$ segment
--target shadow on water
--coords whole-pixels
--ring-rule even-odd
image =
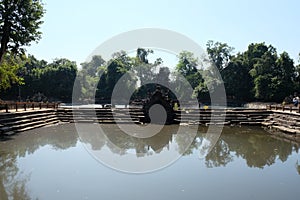
[[[19,168],[17,163],[19,158],[26,158],[26,156],[33,153],[42,147],[47,145],[51,146],[54,151],[65,150],[75,146],[79,142],[90,145],[93,150],[100,150],[105,146],[109,148],[112,153],[123,155],[132,150],[136,152],[137,157],[149,156],[154,153],[158,154],[164,151],[168,151],[171,145],[176,143],[178,147],[177,150],[185,156],[199,153],[199,148],[202,142],[207,129],[204,127],[199,127],[198,133],[192,143],[186,151],[184,147],[188,139],[183,137],[176,137],[176,133],[178,129],[178,125],[165,126],[160,133],[150,138],[143,139],[130,136],[124,133],[115,125],[107,125],[101,126],[107,134],[90,134],[90,137],[83,137],[80,142],[74,125],[68,124],[32,130],[0,141],[0,199],[30,199],[30,195],[26,187],[26,184],[30,178],[30,174],[24,176]],[[225,127],[220,138],[209,154],[205,158],[205,165],[207,168],[224,167],[239,157],[246,161],[248,167],[253,168],[262,168],[273,165],[279,160],[284,163],[292,153],[299,151],[299,146],[270,136],[263,129],[252,127]],[[298,162],[294,164],[298,174],[300,175],[300,166]]]

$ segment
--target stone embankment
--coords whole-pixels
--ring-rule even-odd
[[[21,111],[8,113],[0,112],[0,135],[9,135],[27,130],[58,123],[128,123],[126,124],[132,123],[141,124],[145,123],[145,114],[143,108],[72,108],[67,108],[45,109]],[[273,110],[270,106],[269,109],[228,109],[188,109],[174,112],[174,123],[207,125],[252,125],[265,127],[270,133],[284,137],[293,140],[300,141],[300,114],[290,109]]]
[[[144,116],[143,110],[140,108],[60,108],[56,110],[57,117],[61,122],[80,123],[139,123],[143,122]]]
[[[59,121],[56,114],[56,110],[54,109],[43,109],[39,110],[30,110],[18,112],[0,113],[0,135],[2,134],[9,135],[24,131],[41,127],[58,123]]]
[[[209,125],[213,124],[216,125],[222,125],[220,124],[227,125],[260,125],[265,119],[272,112],[265,109],[188,109],[180,112],[176,112],[176,116],[175,120],[181,121],[181,123]]]
[[[267,130],[273,134],[281,136],[290,139],[295,140],[300,142],[300,115],[299,113],[286,111],[272,110],[272,113],[266,118],[262,124]]]

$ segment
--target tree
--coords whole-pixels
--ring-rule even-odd
[[[223,79],[227,97],[230,101],[249,101],[253,100],[253,96],[251,92],[253,87],[253,80],[249,73],[249,69],[245,60],[244,54],[243,54],[238,53],[237,56],[233,56],[228,64],[226,68],[223,69],[222,74],[222,79]]]
[[[185,77],[187,77],[191,75],[196,73],[197,71],[198,59],[194,57],[193,53],[191,52],[186,51],[182,51],[178,56],[179,61],[176,67],[176,69],[179,73]]]
[[[163,61],[162,60],[161,58],[155,59],[157,60],[153,62],[155,63],[150,63],[147,58],[148,55],[154,53],[151,49],[138,48],[136,56],[133,60],[133,64],[132,69],[136,76],[137,82],[139,88],[135,90],[135,92],[133,96],[132,95],[132,99],[137,98],[137,99],[146,98],[149,91],[154,91],[156,87],[156,84],[150,83],[156,80],[155,79],[159,78],[156,76],[158,76],[156,72],[157,70],[157,66],[161,65]]]
[[[298,55],[298,63],[295,67],[295,82],[294,80],[295,84],[295,90],[298,91],[300,90],[300,52]]]
[[[54,100],[60,100],[66,102],[70,102],[72,98],[73,87],[75,78],[76,78],[77,68],[76,63],[67,59],[61,58],[63,59],[60,59],[54,60],[54,62],[47,65],[48,66],[44,69],[42,74],[40,78],[41,85],[40,91],[37,92],[42,92],[45,96]]]
[[[232,57],[232,52],[234,49],[234,48],[229,46],[228,44],[219,42],[214,42],[211,40],[209,40],[206,45],[207,47],[207,52],[211,60],[215,65],[222,75],[222,70],[226,68]]]
[[[2,95],[5,99],[15,99],[19,94],[23,101],[27,100],[39,100],[34,98],[38,94],[48,98],[50,100],[58,100],[66,102],[70,102],[71,101],[73,86],[76,75],[77,70],[76,63],[68,60],[69,59],[56,59],[51,63],[47,64],[47,62],[43,60],[38,60],[32,56],[30,56],[26,59],[26,63],[23,63],[21,68],[19,68],[16,72],[23,80],[24,84],[20,86],[21,85],[14,84],[10,89],[3,92]],[[47,100],[46,98],[40,100]]]
[[[94,55],[96,56],[93,56],[91,61],[89,62],[85,62],[81,64],[82,68],[82,71],[85,71],[86,74],[92,77],[96,77],[99,71],[99,68],[105,64],[105,62],[103,58],[99,55]]]
[[[187,88],[191,87],[193,90],[193,96],[199,98],[203,93],[208,94],[208,91],[206,85],[202,76],[204,71],[197,68],[199,64],[198,58],[196,58],[192,52],[184,51],[183,51],[179,53],[178,58],[179,59],[178,63],[176,67],[176,72],[180,74],[182,76],[179,76],[175,74],[176,80],[176,82],[175,80],[177,86],[175,87],[177,92],[180,96],[179,98],[186,98],[188,99],[192,97],[187,95]],[[183,77],[186,80],[182,80]]]
[[[141,63],[145,63],[148,64],[148,61],[147,56],[150,54],[148,53],[153,53],[153,50],[147,49],[149,50],[147,50],[143,48],[138,48],[137,50],[137,54],[136,56]]]
[[[103,74],[105,70],[105,61],[100,55],[97,55],[93,56],[91,61],[87,62],[81,63],[82,69],[78,72],[77,77],[77,83],[80,84],[76,88],[78,93],[80,97],[80,99],[90,100],[94,98],[98,80],[99,80],[99,76]]]
[[[296,87],[295,80],[296,82],[296,69],[293,61],[289,56],[287,52],[283,52],[276,61],[276,65],[277,71],[276,69],[277,74],[274,74],[277,76],[274,76],[272,80],[274,85],[273,86],[274,90],[273,92],[277,95],[274,95],[274,100],[277,101],[281,101],[286,97],[294,93],[294,91]]]
[[[274,100],[274,79],[278,73],[278,69],[276,65],[277,55],[276,49],[270,45],[268,46],[263,43],[258,43],[256,44],[250,44],[247,51],[245,53],[247,65],[250,70],[249,72],[253,79],[254,86],[253,90],[255,97],[259,100],[267,101]]]
[[[43,22],[41,19],[43,17],[45,10],[44,12],[43,6],[40,0],[2,0],[0,3],[0,33],[1,37],[0,56],[0,64],[2,61],[3,57],[6,53],[10,51],[15,54],[16,53],[24,53],[23,46],[27,46],[33,41],[38,41],[41,37],[41,32],[38,30]]]
[[[24,64],[24,60],[26,59],[23,55],[22,57],[18,56],[14,56],[6,54],[5,56],[0,64],[0,90],[5,90],[11,87],[11,85],[15,83],[22,84],[23,82],[23,78],[18,76],[17,74],[20,69]]]
[[[103,72],[100,77],[98,77],[99,82],[98,82],[96,94],[96,98],[100,100],[110,101],[115,86],[121,77],[132,68],[133,63],[133,59],[128,56],[124,51],[113,53],[111,61],[110,59],[103,68]],[[132,85],[135,85],[135,80],[133,80],[128,76],[127,78],[122,80],[123,82],[122,84],[128,88],[132,87]]]

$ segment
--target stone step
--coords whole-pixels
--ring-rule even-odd
[[[63,121],[64,120],[76,120],[74,121],[83,120],[95,121],[104,120],[138,120],[142,119],[142,118],[126,116],[118,116],[112,117],[114,116],[108,117],[91,117],[79,116],[77,117],[58,117],[58,119]]]
[[[54,115],[56,114],[52,111],[53,112],[40,112],[32,114],[28,113],[26,114],[22,113],[21,115],[21,113],[18,115],[8,115],[8,117],[0,119],[0,123],[7,123],[13,121],[21,120],[29,118],[38,118],[42,116]]]
[[[282,131],[286,133],[293,134],[300,134],[300,130],[289,128],[282,126],[272,126],[272,128]]]
[[[57,120],[49,122],[46,123],[43,123],[32,126],[24,127],[26,128],[17,129],[16,132],[21,132],[34,129],[37,128],[38,128],[51,125],[57,124],[60,122]]]
[[[202,124],[209,123],[222,123],[225,121],[223,120],[213,120],[207,119],[205,120],[201,119],[203,120],[184,119],[176,119],[175,117],[174,121],[180,122],[183,123],[194,122],[198,122]]]
[[[224,121],[226,122],[213,122],[205,123],[206,126],[213,125],[228,125],[231,123],[228,121]]]
[[[274,124],[273,122],[267,122],[265,121],[260,123],[265,126],[270,126]]]
[[[80,116],[93,117],[97,116],[98,117],[102,117],[117,116],[130,116],[128,115],[135,116],[145,116],[142,114],[136,114],[122,113],[124,114],[117,113],[111,114],[113,113],[103,115],[97,114],[81,114],[78,113],[74,114],[55,114],[59,117],[61,117],[68,116],[66,117]]]
[[[53,121],[59,121],[55,118],[48,118],[50,119],[43,120],[39,120],[31,122],[29,122],[17,125],[10,126],[12,131],[13,129],[14,131],[17,130],[25,128],[31,126],[35,126],[40,124],[41,125],[45,123],[49,123]]]
[[[99,124],[106,123],[113,124],[117,123],[122,124],[126,124],[133,123],[140,124],[140,121],[138,120],[114,120],[108,119],[110,120],[105,119],[107,120],[98,120],[100,121],[92,120],[71,120],[67,122],[76,123],[74,122],[79,123],[101,123]]]
[[[273,119],[274,122],[275,120],[275,123],[287,125],[290,125],[296,122],[292,121],[290,121],[278,118],[277,119]]]
[[[55,112],[57,111],[53,109],[37,109],[35,110],[20,111],[16,112],[2,113],[0,113],[0,119],[5,118],[9,116],[13,117],[17,116],[28,115],[32,115],[40,113],[44,113]]]
[[[71,110],[58,110],[57,113],[100,113],[102,114],[115,112],[116,113],[132,113],[137,112],[141,113],[144,111],[140,109],[139,110],[135,109],[136,110],[120,109],[112,109],[114,110],[108,109],[104,110],[98,109],[75,109]]]
[[[241,122],[238,124],[242,125],[253,126],[257,126],[262,124],[262,122]]]
[[[8,135],[13,134],[17,132],[20,132],[26,130],[31,129],[30,127],[35,128],[40,126],[44,126],[45,124],[49,124],[58,123],[59,121],[55,118],[48,118],[46,119],[42,119],[30,122],[24,122],[22,123],[18,122],[18,124],[11,125],[7,125],[0,128],[0,132],[5,135]]]
[[[6,123],[4,124],[7,126],[11,126],[21,124],[28,123],[36,121],[45,120],[51,118],[56,118],[56,115],[52,114],[53,115],[40,116],[32,118],[24,118],[23,120],[23,117],[20,121],[18,118],[13,121]]]
[[[4,126],[0,127],[0,133],[2,134],[7,132],[12,131],[12,127],[7,126]]]

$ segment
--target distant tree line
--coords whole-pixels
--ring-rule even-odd
[[[245,52],[240,52],[235,55],[233,53],[234,48],[224,43],[208,41],[207,46],[207,51],[209,58],[219,71],[223,81],[217,80],[214,76],[210,75],[212,68],[202,68],[196,67],[204,64],[190,52],[184,51],[178,55],[178,62],[173,73],[169,67],[164,66],[163,61],[160,57],[155,62],[150,63],[146,57],[154,51],[145,49],[139,48],[135,57],[130,57],[124,52],[118,52],[113,55],[111,60],[106,62],[99,56],[94,56],[90,62],[82,63],[82,69],[79,73],[80,76],[85,77],[83,91],[87,97],[94,92],[96,93],[96,99],[110,99],[114,87],[117,82],[126,72],[131,71],[135,72],[140,80],[132,79],[127,81],[128,88],[133,87],[138,83],[142,86],[133,94],[133,98],[145,98],[148,90],[153,91],[156,85],[145,85],[142,83],[151,80],[155,82],[160,81],[166,86],[173,88],[171,84],[176,84],[176,73],[184,76],[188,81],[194,90],[193,95],[201,101],[209,101],[210,93],[213,93],[216,88],[224,84],[228,100],[234,102],[267,101],[281,102],[287,97],[299,91],[300,82],[300,64],[296,65],[286,51],[278,55],[274,46],[263,43],[255,43],[250,44]],[[96,91],[89,91],[89,88],[97,88]],[[181,88],[175,87],[176,91]]]
[[[1,98],[7,100],[35,101],[59,101],[70,102],[72,98],[72,90],[77,71],[77,67],[75,62],[70,61],[66,59],[55,59],[52,63],[48,63],[43,60],[37,60],[34,56],[30,56],[27,58],[23,58],[21,63],[16,72],[19,80],[19,84],[14,84],[8,89],[1,91]]]
[[[131,100],[147,98],[148,93],[154,91],[156,84],[144,84],[151,82],[160,82],[164,91],[167,91],[169,87],[175,89],[178,94],[185,95],[185,85],[176,85],[178,82],[178,73],[185,78],[193,89],[193,96],[198,98],[200,102],[208,102],[211,94],[219,87],[224,84],[228,101],[236,102],[263,101],[270,101],[281,102],[287,97],[299,91],[300,71],[300,64],[296,65],[286,52],[279,54],[273,46],[262,43],[255,43],[250,44],[245,52],[240,52],[234,55],[233,52],[234,48],[224,43],[208,41],[206,50],[209,58],[219,71],[222,78],[222,81],[211,75],[213,68],[203,68],[203,60],[198,58],[190,52],[184,51],[178,55],[178,62],[175,68],[164,66],[163,59],[159,58],[151,62],[147,58],[154,51],[150,49],[138,48],[135,56],[130,56],[124,51],[117,52],[113,54],[111,59],[106,61],[99,55],[93,56],[89,62],[85,62],[81,64],[81,70],[77,69],[76,63],[63,58],[54,60],[51,64],[43,60],[38,60],[33,56],[24,57],[17,56],[13,57],[9,56],[4,57],[0,70],[3,70],[5,65],[11,66],[12,74],[16,74],[14,84],[10,85],[14,81],[6,82],[2,82],[2,90],[0,96],[3,99],[14,99],[31,100],[38,94],[42,94],[45,100],[52,100],[68,102],[72,101],[72,96],[74,81],[77,74],[77,86],[78,100],[87,102],[95,98],[97,102],[109,102],[116,84],[125,74],[130,75],[121,83],[129,90],[134,90]],[[170,92],[170,95],[175,98],[174,93]]]

